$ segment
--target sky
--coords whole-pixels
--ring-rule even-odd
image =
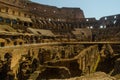
[[[95,17],[97,19],[102,18],[100,17],[106,16],[118,14],[120,14],[120,0],[32,0],[30,1],[36,2],[42,4],[48,5],[55,6],[59,8],[64,7],[68,7],[77,8],[75,7],[82,9],[86,18],[90,18]]]

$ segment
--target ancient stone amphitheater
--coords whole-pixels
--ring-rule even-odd
[[[84,13],[80,8],[70,8],[66,7],[58,8],[54,6],[45,5],[36,3],[28,0],[0,0],[0,80],[119,80],[120,78],[120,14],[111,15],[102,17],[98,20],[94,18],[85,18]]]

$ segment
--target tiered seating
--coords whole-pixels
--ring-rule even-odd
[[[97,29],[93,30],[96,32],[94,32],[95,36],[95,41],[119,41],[120,40],[119,36],[120,30],[119,32],[120,28],[114,27],[112,28],[101,29]]]

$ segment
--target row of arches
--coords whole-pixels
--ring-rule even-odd
[[[5,18],[0,16],[0,23],[3,24],[7,24],[11,26],[21,25],[22,26],[28,26],[32,27],[33,26],[32,22],[22,21],[18,19],[17,20],[15,19]]]

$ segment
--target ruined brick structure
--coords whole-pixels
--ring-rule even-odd
[[[7,80],[5,79],[12,80],[26,80],[30,79],[35,80],[39,80],[42,78],[44,79],[57,78],[61,79],[79,76],[97,71],[103,71],[107,73],[111,73],[113,75],[119,74],[120,73],[118,68],[117,67],[119,62],[118,57],[119,59],[120,39],[120,14],[108,16],[103,17],[98,20],[97,21],[94,17],[92,18],[85,18],[84,13],[80,8],[72,8],[64,7],[60,8],[53,6],[46,5],[40,4],[26,0],[0,0],[0,76],[1,74],[0,79]],[[115,66],[109,67],[109,66],[113,65],[115,64]],[[114,63],[117,59],[117,63]],[[53,73],[52,75],[50,74]]]

